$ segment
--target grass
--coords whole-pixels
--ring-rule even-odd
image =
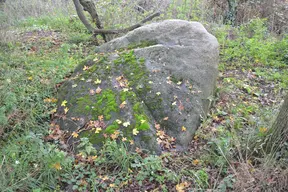
[[[278,154],[278,161],[263,152],[262,146],[274,116],[287,89],[288,81],[287,49],[288,45],[287,37],[281,38],[274,36],[267,29],[265,20],[254,20],[238,28],[232,28],[228,26],[213,28],[212,32],[216,35],[221,46],[221,61],[219,66],[220,74],[218,81],[217,97],[215,103],[208,116],[203,122],[187,152],[183,153],[166,153],[160,156],[154,156],[140,150],[128,153],[125,143],[117,143],[113,141],[107,141],[102,150],[96,151],[88,141],[83,139],[78,147],[79,154],[72,154],[60,144],[46,141],[44,137],[51,133],[49,120],[57,102],[57,88],[61,83],[87,55],[93,54],[94,47],[90,40],[90,36],[79,21],[80,20],[60,14],[56,17],[47,16],[39,17],[29,17],[19,23],[13,29],[17,35],[16,41],[1,43],[0,62],[0,191],[55,191],[72,189],[82,191],[89,189],[96,191],[100,189],[107,191],[115,191],[119,188],[125,191],[129,190],[157,189],[163,191],[180,190],[180,189],[204,191],[210,189],[218,191],[236,190],[277,189],[285,187],[285,174],[287,170],[287,165],[285,153]]]

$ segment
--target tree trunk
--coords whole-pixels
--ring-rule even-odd
[[[78,16],[81,21],[90,32],[93,32],[94,30],[94,29],[87,19],[86,18],[83,12],[82,6],[79,1],[80,0],[73,0],[73,2],[75,6],[76,11]]]
[[[85,12],[86,10],[90,15],[91,16],[93,21],[96,25],[98,29],[103,29],[103,27],[100,20],[98,15],[96,9],[94,2],[93,2],[90,0],[80,0],[80,3],[83,7]],[[106,39],[105,34],[101,34],[105,42],[107,42]]]
[[[225,17],[224,22],[226,24],[231,24],[232,26],[236,25],[237,8],[237,0],[227,0],[228,4],[228,11]]]
[[[284,144],[288,139],[288,94],[287,94],[284,101],[283,105],[281,106],[280,111],[275,121],[272,126],[268,141],[266,145],[266,150],[265,148],[266,153],[269,153],[277,151],[281,148],[282,144]]]

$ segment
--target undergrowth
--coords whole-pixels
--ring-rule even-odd
[[[101,150],[96,151],[87,139],[83,139],[78,147],[79,154],[70,154],[59,148],[58,144],[44,141],[43,137],[49,133],[49,121],[57,102],[57,89],[63,81],[86,56],[93,53],[94,47],[90,39],[90,35],[77,18],[60,15],[56,17],[46,16],[36,18],[29,17],[17,24],[17,41],[1,43],[0,54],[0,173],[0,191],[43,191],[76,190],[83,191],[87,190],[96,191],[100,189],[107,191],[125,190],[132,186],[135,190],[140,190],[148,186],[162,191],[181,190],[205,191],[209,189],[218,191],[241,190],[251,187],[255,189],[266,189],[260,186],[266,179],[277,178],[285,169],[278,168],[276,159],[271,160],[263,151],[262,147],[274,116],[288,84],[288,36],[276,36],[269,32],[265,20],[256,19],[235,28],[228,26],[212,27],[212,33],[216,35],[221,46],[221,60],[219,66],[220,76],[218,82],[218,88],[214,106],[196,134],[188,152],[182,153],[165,153],[158,157],[142,151],[128,152],[125,143],[117,143],[113,141],[107,141]],[[187,7],[180,7],[177,13],[185,19],[190,19],[184,14]],[[270,180],[264,187],[274,189],[278,186]],[[288,158],[284,155],[277,156],[278,160]],[[200,14],[196,13],[190,17],[198,19]],[[246,187],[247,177],[251,181],[250,186]],[[283,160],[280,166],[287,167],[287,163]],[[277,173],[272,171],[278,169]],[[268,177],[262,175],[267,173]]]

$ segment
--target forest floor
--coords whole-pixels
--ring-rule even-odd
[[[249,37],[245,31],[249,26],[243,30],[233,29],[239,38],[233,39],[228,39],[228,32],[232,29],[218,28],[211,31],[217,37],[221,47],[221,51],[216,95],[213,99],[214,105],[196,133],[187,152],[166,152],[159,157],[139,151],[128,153],[124,145],[112,141],[107,143],[102,151],[95,154],[89,154],[83,159],[74,154],[67,153],[59,148],[59,143],[48,143],[44,141],[44,137],[51,133],[49,129],[50,119],[55,111],[57,99],[57,91],[62,82],[69,77],[74,68],[93,52],[95,45],[79,22],[65,18],[61,21],[51,21],[45,18],[27,20],[21,24],[13,31],[14,41],[3,43],[0,49],[0,72],[1,76],[0,91],[0,191],[58,191],[62,190],[81,191],[178,191],[262,191],[275,189],[288,190],[287,166],[287,146],[277,153],[277,161],[264,153],[262,148],[265,142],[265,138],[287,90],[288,80],[288,58],[283,58],[278,54],[288,45],[287,38],[283,40],[271,36],[267,37],[259,35],[255,29],[257,35]],[[90,145],[86,143],[86,153]]]

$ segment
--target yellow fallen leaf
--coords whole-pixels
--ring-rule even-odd
[[[184,132],[186,131],[186,127],[182,126],[181,130]]]
[[[196,160],[193,160],[193,165],[198,165],[200,161],[198,159],[194,159]]]
[[[112,183],[108,186],[112,188],[116,186],[116,185]]]
[[[127,139],[128,138],[124,137],[122,139],[123,143],[125,141],[127,141]]]
[[[27,78],[27,79],[31,81],[32,79],[33,81],[33,77],[31,76]]]
[[[72,87],[72,88],[76,88],[77,86],[77,84],[73,84]]]
[[[55,108],[49,112],[51,113],[49,114],[53,114],[56,113],[57,109]]]
[[[65,99],[63,102],[62,100],[61,106],[66,106],[67,102]]]
[[[134,145],[134,141],[133,140],[129,140],[130,144],[130,145]]]
[[[176,101],[172,103],[172,106],[174,106],[178,103]]]
[[[181,85],[182,83],[183,82],[179,81],[178,80],[177,85]]]
[[[118,119],[114,120],[119,124],[123,123],[122,122],[122,121]]]
[[[97,134],[101,132],[102,130],[102,128],[98,127],[97,126],[95,133]]]
[[[64,111],[66,115],[67,113],[69,110],[70,109],[66,107],[65,109],[64,107]]]
[[[84,65],[83,70],[84,71],[88,70],[90,68],[88,66]]]
[[[137,135],[139,132],[137,129],[133,129],[133,135]]]
[[[51,98],[51,102],[54,103],[55,103],[59,100],[55,98]]]
[[[101,80],[97,79],[97,80],[93,82],[96,84],[101,84]]]
[[[185,192],[185,188],[186,188],[190,185],[186,182],[182,182],[184,183],[177,184],[176,187],[176,191],[179,192]]]
[[[130,124],[130,122],[128,121],[126,122],[124,122],[123,125],[124,127],[128,127]]]
[[[260,127],[259,130],[259,132],[263,133],[267,132],[268,129],[265,127]]]
[[[72,138],[76,138],[80,135],[76,132],[73,132],[71,135],[74,137]]]
[[[157,96],[161,95],[161,92],[157,92],[156,95],[159,95]]]
[[[61,170],[62,168],[60,162],[58,162],[54,164],[51,166],[57,170]]]
[[[141,120],[141,124],[145,123],[147,121],[145,120]]]
[[[129,91],[129,89],[127,88],[123,88],[124,93],[125,92]]]
[[[166,121],[170,118],[168,117],[163,118],[164,121]]]

